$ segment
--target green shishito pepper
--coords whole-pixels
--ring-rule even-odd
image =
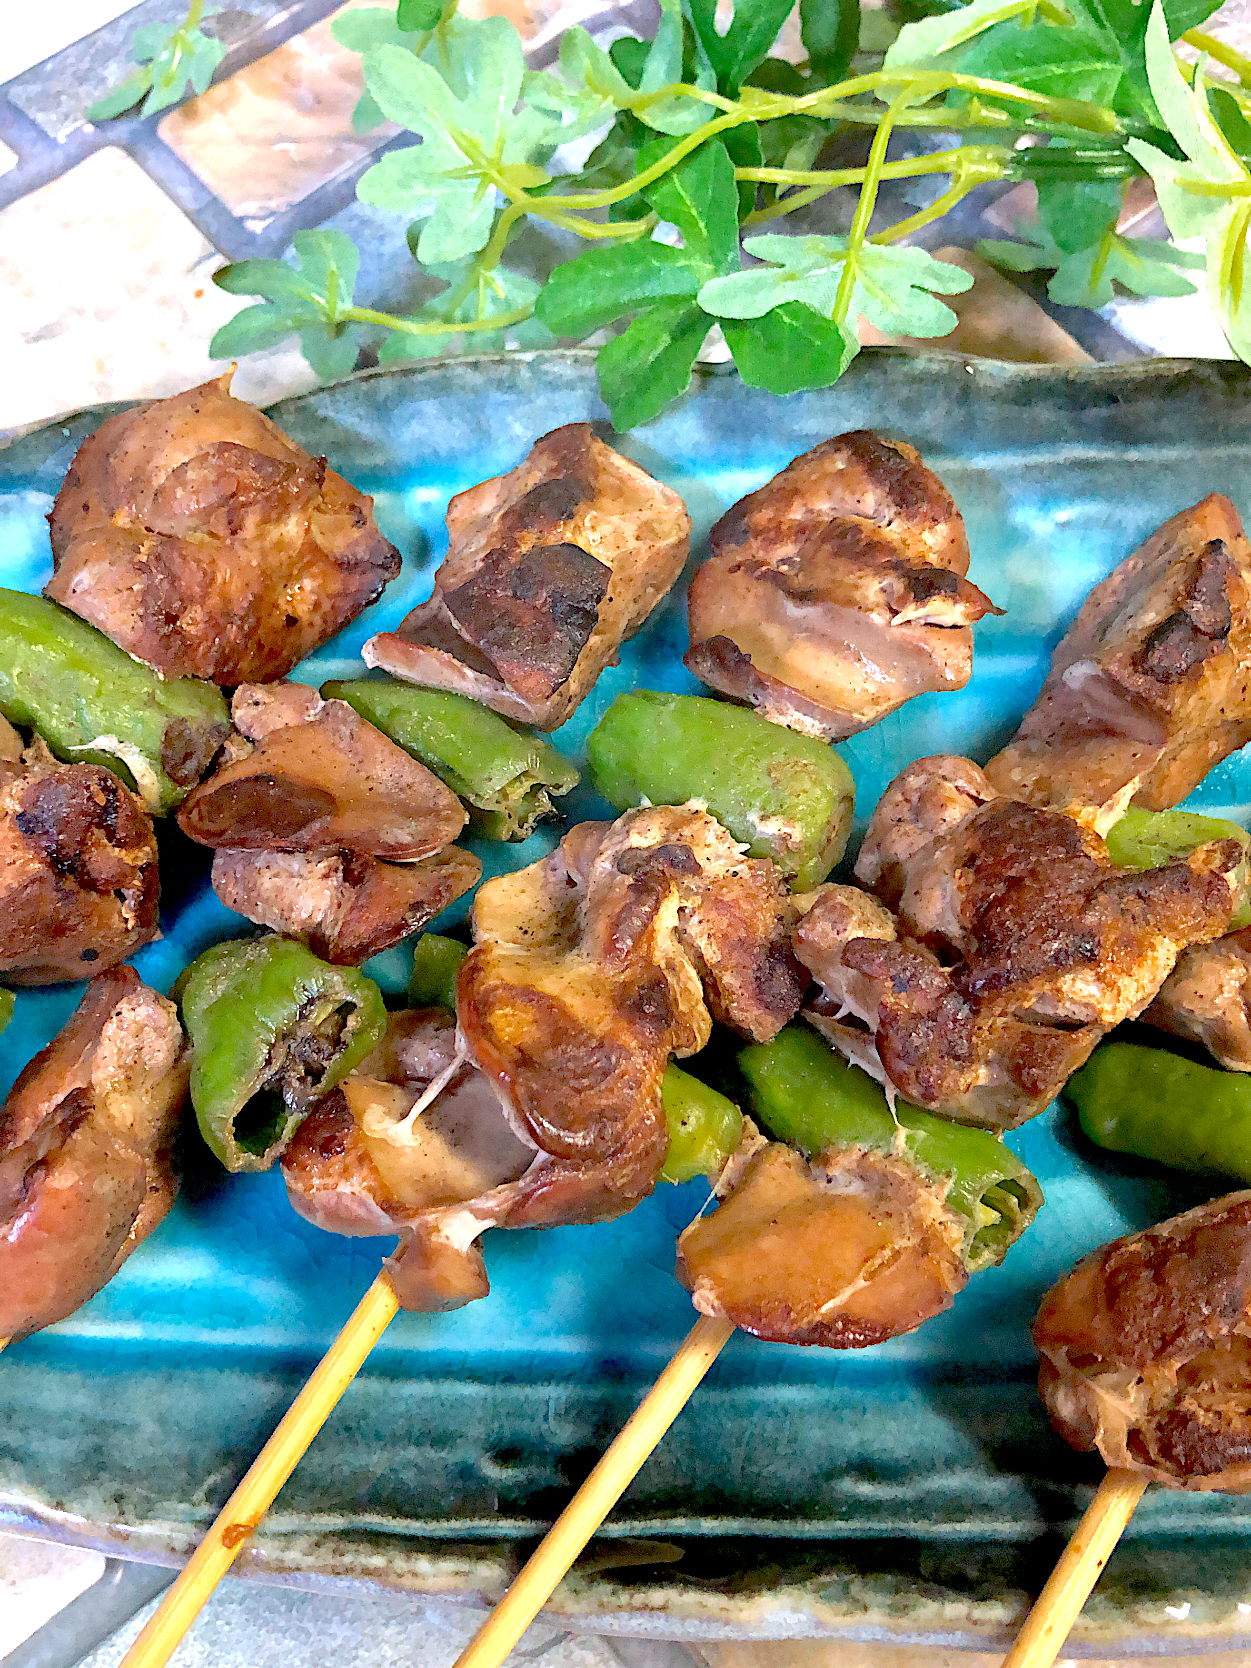
[[[0,712],[13,723],[34,730],[60,759],[73,762],[85,760],[111,769],[137,791],[151,811],[161,816],[173,810],[201,777],[230,729],[230,713],[221,691],[212,684],[189,677],[165,681],[85,621],[43,597],[0,588]]]
[[[416,687],[394,678],[379,677],[327,682],[320,691],[325,699],[340,699],[432,771],[473,809],[473,830],[489,839],[523,840],[541,817],[552,811],[551,796],[567,794],[579,781],[578,769],[541,738],[519,732],[493,711],[462,695]]]
[[[749,710],[711,699],[640,690],[618,696],[588,739],[588,761],[596,786],[619,811],[647,802],[660,805],[700,801],[755,856],[772,858],[800,891],[815,885],[828,875],[846,848],[854,810],[855,785],[844,761],[827,743],[782,728]]]
[[[899,1100],[893,1116],[882,1088],[861,1069],[848,1063],[806,1026],[787,1026],[771,1043],[748,1046],[737,1055],[737,1065],[751,1095],[750,1111],[768,1132],[811,1157],[832,1148],[865,1147],[905,1155],[928,1176],[947,1183],[946,1204],[967,1222],[963,1255],[970,1274],[999,1261],[1032,1220],[1043,1200],[1037,1180],[996,1135],[984,1130],[956,1124]]]
[[[1108,1150],[1155,1161],[1181,1171],[1228,1176],[1251,1185],[1251,1075],[1226,1070],[1150,1045],[1115,1039],[1101,1044],[1065,1087],[1062,1097],[1076,1109],[1082,1130],[1095,1144]]]
[[[1236,839],[1247,854],[1233,876],[1238,894],[1230,924],[1231,932],[1251,924],[1251,834],[1232,821],[1181,810],[1151,811],[1130,807],[1107,832],[1106,841],[1110,858],[1116,866],[1140,871],[1184,860],[1202,844],[1223,839]]]
[[[13,1017],[15,1006],[15,1000],[14,993],[8,989],[0,989],[0,1032],[7,1028]]]
[[[413,1008],[440,1007],[455,1012],[457,975],[461,964],[468,953],[468,947],[458,941],[433,933],[424,933],[416,941],[413,952],[413,965],[407,989],[408,1001]]]
[[[743,1119],[738,1107],[727,1097],[670,1063],[662,1080],[661,1095],[669,1132],[669,1143],[665,1161],[660,1174],[663,1180],[677,1184],[702,1176],[715,1177],[739,1144],[742,1135]]]
[[[272,934],[249,940],[225,941],[209,948],[186,970],[178,985],[184,1023],[192,1044],[191,1099],[203,1138],[229,1171],[265,1170],[275,1162],[314,1103],[336,1086],[382,1039],[387,1015],[379,988],[356,969],[327,965],[299,943]]]

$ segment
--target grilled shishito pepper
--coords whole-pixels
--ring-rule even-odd
[[[11,722],[34,730],[62,761],[94,763],[111,769],[136,791],[152,814],[163,815],[174,809],[204,773],[230,730],[229,709],[219,688],[190,676],[165,682],[150,668],[136,661],[93,626],[44,597],[0,589],[0,712]]]
[[[1064,1099],[1076,1109],[1082,1130],[1096,1145],[1192,1173],[1225,1175],[1251,1184],[1251,1076],[1215,1067],[1165,1049],[1115,1038],[1101,1045],[1064,1088]]]
[[[1036,1179],[995,1134],[957,1124],[898,1100],[893,1116],[882,1088],[864,1072],[835,1053],[813,1032],[799,1025],[788,1027],[768,1044],[748,1046],[737,1055],[737,1066],[750,1091],[750,1111],[768,1132],[811,1158],[834,1149],[866,1148],[902,1157],[946,1188],[944,1204],[965,1221],[962,1261],[970,1274],[998,1262],[1033,1219],[1043,1199]]]
[[[669,1145],[660,1177],[667,1182],[681,1183],[703,1175],[715,1180],[739,1144],[743,1133],[743,1118],[737,1106],[725,1096],[670,1063],[662,1080],[661,1095],[669,1133]]]
[[[456,983],[460,965],[468,954],[468,947],[456,940],[438,934],[426,932],[417,939],[413,949],[413,965],[407,989],[408,1004],[414,1008],[441,1007],[454,1012],[456,1003]]]
[[[709,699],[643,690],[619,695],[588,739],[588,761],[596,786],[619,811],[642,804],[702,803],[756,857],[771,858],[799,891],[813,886],[828,875],[845,850],[853,817],[855,790],[849,767],[827,743],[789,731],[746,709]]]
[[[1106,842],[1110,858],[1116,866],[1141,872],[1185,860],[1200,846],[1217,840],[1235,839],[1248,855],[1230,878],[1237,889],[1237,899],[1229,928],[1231,932],[1251,925],[1251,834],[1232,821],[1182,810],[1150,811],[1131,806],[1107,832]]]
[[[253,939],[221,942],[204,952],[182,975],[179,992],[184,1023],[193,1045],[191,1096],[202,1136],[228,1170],[266,1170],[279,1157],[307,1112],[361,1062],[383,1037],[387,1016],[378,986],[355,969],[327,965],[296,941],[268,935]]]
[[[517,731],[495,712],[460,694],[417,687],[392,678],[380,677],[327,682],[320,690],[324,698],[342,700],[428,768],[474,810],[473,830],[487,838],[506,840],[525,839],[539,819],[553,810],[551,796],[567,794],[578,782],[578,770],[544,740]]]

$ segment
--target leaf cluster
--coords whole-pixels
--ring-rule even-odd
[[[224,43],[200,27],[205,16],[202,0],[194,0],[181,24],[172,33],[166,24],[157,22],[138,26],[131,39],[131,56],[139,67],[119,85],[89,106],[85,113],[92,123],[113,119],[139,107],[142,115],[150,115],[181,101],[189,89],[197,95],[206,91],[225,54]]]

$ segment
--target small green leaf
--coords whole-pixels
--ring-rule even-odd
[[[861,22],[859,0],[800,0],[801,37],[808,55],[813,75],[823,84],[831,84],[843,78],[858,48]]]
[[[1107,235],[1087,249],[1065,254],[1048,286],[1048,295],[1058,304],[1099,309],[1114,298],[1117,284],[1139,295],[1178,296],[1193,293],[1195,288],[1180,269],[1203,263],[1203,257],[1176,250],[1170,244]]]
[[[1022,273],[1031,271],[1053,269],[1058,265],[1061,255],[1048,238],[1045,244],[997,240],[980,240],[974,246],[974,252],[995,266],[1004,270]]]
[[[719,34],[716,27],[717,0],[688,0],[690,17],[716,76],[718,90],[725,96],[736,97],[741,86],[767,55],[791,9],[792,0],[736,0],[732,20],[725,34]]]
[[[688,388],[694,364],[712,321],[698,307],[683,301],[661,302],[642,313],[624,332],[602,347],[597,358],[598,383],[616,429],[621,433],[656,416]]]
[[[272,303],[262,303],[242,309],[217,329],[209,345],[210,358],[233,359],[274,347],[297,332],[297,323],[286,310]]]
[[[339,309],[351,305],[360,262],[360,253],[354,242],[341,231],[326,228],[295,232],[293,246],[301,266],[304,281],[319,298],[327,299],[333,282]]]
[[[580,337],[660,299],[686,297],[693,301],[703,276],[682,251],[654,241],[644,240],[591,250],[556,267],[536,302],[536,314],[556,336]]]
[[[336,42],[352,52],[362,53],[383,44],[408,45],[403,31],[398,25],[395,10],[378,7],[366,7],[344,12],[335,17],[331,25],[331,33]]]
[[[138,70],[130,75],[115,88],[90,105],[85,112],[87,119],[93,122],[99,122],[115,118],[134,108],[146,97],[151,85],[151,78],[146,70]]]
[[[283,261],[272,259],[254,259],[231,264],[218,269],[213,275],[213,282],[227,293],[263,296],[272,301],[283,301],[295,298],[307,299],[312,295],[309,285],[293,266]]]
[[[320,322],[306,326],[300,333],[301,349],[305,358],[317,376],[324,382],[337,381],[350,374],[355,368],[359,351],[358,332],[355,326],[330,327]]]
[[[733,166],[724,144],[715,139],[703,145],[677,167],[645,189],[642,194],[662,219],[676,225],[682,234],[687,257],[708,277],[730,270],[738,261],[738,198]]]
[[[443,0],[398,0],[396,19],[399,29],[406,32],[423,32],[432,30],[441,22],[444,9]]]
[[[973,0],[969,3],[905,25],[887,52],[883,66],[888,69],[927,65],[936,58],[954,52],[999,22],[1004,9],[1004,0]]]
[[[825,318],[833,318],[849,243],[843,237],[793,237],[771,234],[746,240],[747,253],[772,264],[710,280],[699,290],[699,305],[718,318],[758,318],[787,302],[803,302]],[[915,247],[865,243],[856,254],[856,274],[848,317],[863,313],[877,327],[891,333],[924,336],[943,336],[956,326],[956,316],[929,292],[955,294],[970,288],[972,275]]]
[[[859,351],[859,343],[851,330],[824,318],[802,303],[790,302],[749,323],[724,322],[723,330],[743,383],[779,395],[828,386],[838,379]]]
[[[1014,22],[999,25],[969,45],[959,58],[960,72],[1013,84],[1045,95],[1111,105],[1123,80],[1124,67],[1100,35],[1084,27],[1059,28],[1038,23],[1027,29]]]
[[[660,0],[661,16],[655,37],[643,65],[638,91],[644,95],[652,95],[683,81],[684,21],[681,0]],[[640,120],[658,131],[677,137],[691,132],[708,120],[709,106],[686,95],[675,95],[645,104],[636,101],[633,108]],[[696,70],[695,84],[710,91],[715,91],[715,76],[707,63]]]
[[[1076,253],[1098,242],[1110,228],[1114,228],[1120,211],[1123,187],[1120,181],[1074,181],[1044,180],[1038,184],[1038,217],[1059,249],[1067,253]]]

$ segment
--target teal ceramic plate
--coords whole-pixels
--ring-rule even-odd
[[[976,1278],[948,1313],[912,1336],[852,1355],[735,1340],[622,1503],[590,1563],[562,1590],[558,1606],[590,1626],[763,1636],[836,1631],[982,1645],[1011,1625],[1085,1500],[1097,1470],[1050,1435],[1035,1396],[1028,1325],[1041,1292],[1091,1246],[1184,1208],[1200,1196],[1175,1178],[1100,1160],[1056,1108],[1009,1138],[1045,1187],[1047,1208],[1000,1269]],[[1010,732],[1042,681],[1050,650],[1090,587],[1163,518],[1216,488],[1251,513],[1251,378],[1241,366],[1168,362],[1065,370],[866,353],[835,389],[778,401],[714,375],[622,447],[687,498],[700,539],[723,508],[823,437],[867,425],[913,442],[946,479],[969,525],[974,579],[1008,612],[977,627],[974,678],[962,694],[920,698],[842,749],[856,777],[861,819],[899,767],[936,750],[987,758]],[[289,1484],[241,1567],[298,1582],[359,1579],[464,1595],[497,1590],[516,1552],[548,1522],[692,1322],[689,1300],[672,1276],[674,1237],[700,1205],[698,1189],[662,1187],[629,1217],[605,1226],[489,1235],[490,1299],[448,1316],[400,1316]],[[69,1320],[0,1357],[0,1524],[161,1560],[183,1555],[376,1272],[386,1242],[335,1239],[292,1214],[278,1173],[228,1179],[199,1165],[174,1213],[104,1292]],[[603,419],[589,355],[557,352],[373,373],[278,406],[274,416],[300,442],[375,496],[381,525],[404,553],[404,572],[380,603],[299,670],[310,683],[349,670],[362,642],[429,593],[449,495],[515,464],[539,434],[571,419]],[[1231,1646],[1251,1639],[1251,1499],[1150,1493],[1084,1624],[1088,1650]],[[51,569],[44,517],[74,449],[102,417],[96,411],[27,436],[0,456],[0,582],[37,590]],[[204,856],[174,834],[163,849],[164,937],[136,958],[141,973],[162,989],[204,944],[245,928],[208,890]],[[555,741],[574,756],[613,695],[631,686],[690,690],[680,589],[631,643]],[[71,1012],[77,988],[19,994],[15,1021],[0,1041],[3,1088]],[[1193,803],[1245,822],[1251,812],[1251,764],[1235,756],[1205,781]],[[481,848],[493,868],[530,862],[559,837],[556,826],[521,846]],[[402,988],[405,957],[397,950],[372,965],[385,985]],[[592,794],[579,789],[574,817],[602,813]]]

